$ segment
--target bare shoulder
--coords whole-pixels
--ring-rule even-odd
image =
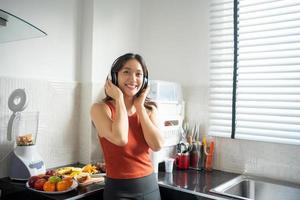
[[[101,110],[105,109],[105,105],[106,106],[104,102],[100,102],[98,103],[94,103],[91,107],[91,114],[96,112],[100,112]]]
[[[106,114],[111,115],[111,112],[107,104],[103,102],[99,102],[101,103],[94,103],[91,107],[90,113],[92,118],[96,116]]]

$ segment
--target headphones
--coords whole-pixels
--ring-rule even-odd
[[[148,83],[148,74],[144,74],[143,77],[143,81],[142,85],[140,89],[136,95],[138,97],[145,88],[146,90]],[[112,71],[111,72],[109,77],[108,77],[112,82],[114,85],[118,86],[117,73],[118,72]]]

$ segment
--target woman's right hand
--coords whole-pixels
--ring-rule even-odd
[[[107,79],[104,87],[105,91],[106,94],[115,100],[117,100],[123,97],[123,93],[122,92],[117,86],[113,84],[111,80],[108,79],[108,81]]]

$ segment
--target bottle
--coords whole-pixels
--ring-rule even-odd
[[[206,152],[205,154],[206,150],[206,139],[205,135],[202,139],[202,142],[200,150],[200,157],[199,168],[202,170],[206,169],[205,168],[206,156]]]
[[[215,144],[214,140],[211,140],[209,143],[208,148],[206,150],[205,155],[206,153],[205,169],[207,171],[212,171],[213,167],[213,162],[214,148],[214,144]]]
[[[192,147],[190,154],[190,168],[194,169],[198,169],[199,162],[200,156],[200,151],[199,147],[200,149],[199,144],[200,146],[199,142],[195,142],[197,141],[193,142]]]

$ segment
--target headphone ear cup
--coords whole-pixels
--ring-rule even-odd
[[[117,73],[115,72],[111,72],[111,80],[114,85],[117,85]]]
[[[142,88],[145,89],[147,88],[148,82],[148,78],[146,77],[144,77],[143,86]]]
[[[146,77],[144,77],[143,81],[142,86],[136,95],[137,97],[140,96],[140,95],[145,88],[146,90],[148,83],[148,78]]]

